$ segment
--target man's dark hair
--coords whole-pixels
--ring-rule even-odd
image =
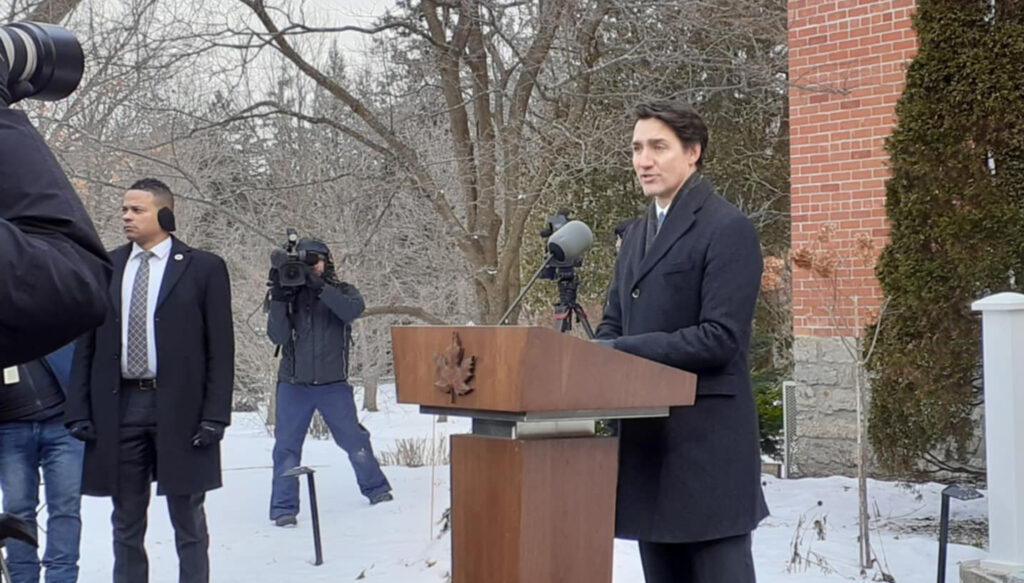
[[[155,178],[143,178],[133,183],[128,190],[140,190],[148,192],[152,194],[158,207],[165,207],[173,210],[174,203],[173,194],[169,187],[163,182]]]
[[[671,128],[684,147],[691,148],[696,145],[700,144],[700,155],[696,163],[697,169],[702,169],[708,145],[708,128],[697,112],[690,104],[681,101],[669,99],[652,99],[643,101],[634,106],[633,111],[634,124],[638,120],[655,118],[663,122]]]

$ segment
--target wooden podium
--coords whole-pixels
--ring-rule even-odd
[[[422,413],[470,416],[473,420],[471,435],[456,435],[451,438],[452,540],[452,583],[611,583],[612,570],[618,438],[595,436],[596,419],[667,416],[670,406],[693,405],[697,376],[544,327],[452,327],[418,326],[392,328],[398,402],[420,405]]]

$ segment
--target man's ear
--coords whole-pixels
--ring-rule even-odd
[[[687,148],[688,157],[690,164],[695,166],[697,162],[701,158],[702,150],[701,145],[698,143]]]
[[[168,207],[164,207],[159,210],[157,215],[158,223],[162,230],[169,233],[175,231],[176,228],[174,212]]]

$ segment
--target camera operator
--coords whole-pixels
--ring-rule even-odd
[[[105,297],[110,270],[109,259],[84,208],[56,160],[23,112],[9,109],[9,105],[22,96],[23,81],[9,87],[9,65],[0,49],[0,368],[30,361],[53,351],[102,323],[106,313]]]
[[[328,246],[320,241],[303,237],[295,247],[295,254],[308,260],[302,267],[306,277],[296,285],[280,275],[286,266],[270,269],[270,301],[267,331],[269,338],[284,349],[278,372],[272,490],[269,518],[279,527],[295,526],[299,507],[299,486],[297,477],[286,477],[281,475],[300,464],[303,443],[315,409],[319,410],[335,441],[347,453],[362,494],[373,504],[392,500],[391,487],[374,456],[368,431],[359,423],[351,386],[347,382],[351,324],[364,310],[364,302],[356,287],[338,280]]]
[[[4,512],[23,519],[34,534],[39,528],[41,474],[46,506],[45,549],[41,560],[34,546],[18,540],[4,541],[12,582],[40,583],[43,569],[46,583],[74,583],[78,580],[81,530],[81,486],[84,450],[83,443],[75,439],[64,426],[63,419],[74,345],[70,344],[55,352],[17,367],[19,380],[0,389],[0,487]]]

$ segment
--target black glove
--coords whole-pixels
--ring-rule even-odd
[[[88,420],[81,420],[73,422],[69,427],[68,430],[72,437],[83,442],[90,442],[95,440],[97,436],[92,422]]]
[[[286,302],[291,302],[294,298],[298,290],[298,287],[283,287],[279,285],[275,285],[270,288],[270,296],[272,301]]]
[[[299,288],[291,286],[287,287],[280,286],[280,276],[278,268],[271,268],[268,278],[268,282],[270,286],[270,297],[272,301],[291,302]]]
[[[9,76],[9,66],[6,60],[5,52],[0,49],[0,108],[4,108],[17,101],[34,93],[33,86],[26,81],[18,81],[8,88]]]
[[[193,447],[200,448],[204,448],[219,442],[223,438],[224,432],[224,425],[220,423],[212,421],[202,421],[191,441]]]
[[[593,343],[598,344],[609,347],[609,348],[616,349],[616,339],[601,339],[596,338],[589,340]]]
[[[324,287],[325,283],[322,277],[309,270],[306,275],[306,286],[310,288],[313,292],[319,293]]]

